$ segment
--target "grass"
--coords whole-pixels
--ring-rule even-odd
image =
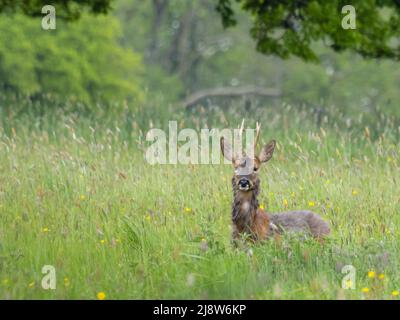
[[[398,144],[386,131],[375,140],[370,139],[368,132],[338,131],[336,126],[326,126],[323,130],[308,126],[299,130],[294,126],[279,130],[279,119],[265,126],[263,142],[273,135],[278,137],[279,147],[272,160],[262,169],[260,202],[271,212],[299,209],[310,209],[320,214],[332,224],[332,235],[323,245],[312,240],[302,241],[286,237],[279,242],[272,241],[246,249],[235,249],[230,245],[231,177],[233,171],[229,165],[148,165],[144,159],[143,129],[126,131],[124,118],[106,123],[60,113],[51,123],[45,119],[31,121],[32,116],[14,118],[3,124],[0,138],[0,299],[97,299],[99,293],[104,293],[106,299],[189,299],[194,298],[229,299],[399,299],[391,293],[400,288],[399,202],[400,198]],[[56,268],[57,290],[44,290],[41,286],[43,265],[52,265]],[[356,267],[356,290],[343,290],[340,285],[344,276],[341,271],[346,264]],[[368,271],[375,271],[374,277],[368,277]]]

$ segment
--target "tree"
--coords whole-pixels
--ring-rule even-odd
[[[349,2],[340,0],[235,0],[245,12],[250,13],[253,19],[251,34],[256,41],[258,50],[265,54],[273,54],[283,58],[288,58],[293,55],[308,61],[318,61],[317,55],[312,47],[313,43],[322,42],[336,51],[350,50],[368,58],[388,58],[396,60],[400,60],[400,44],[398,40],[400,33],[400,2],[396,0],[352,0],[351,4],[356,14],[356,29],[346,29],[342,27],[342,21],[346,16],[346,11],[342,14],[342,10]],[[237,23],[235,15],[236,7],[232,0],[219,0],[216,7],[222,18],[222,22],[225,27],[233,26]]]
[[[338,53],[324,46],[321,41],[311,46],[321,63],[311,64],[303,61],[299,58],[281,59],[275,55],[266,55],[253,50],[254,42],[248,34],[253,22],[245,11],[235,9],[236,27],[224,30],[220,21],[220,15],[215,10],[215,0],[205,0],[191,3],[179,0],[156,0],[152,1],[130,0],[120,0],[115,3],[116,9],[115,13],[120,20],[124,31],[123,44],[144,55],[144,62],[146,87],[153,96],[162,97],[174,102],[197,96],[212,89],[232,87],[231,91],[240,92],[245,87],[275,88],[282,91],[282,101],[295,105],[305,105],[311,108],[328,108],[332,105],[337,106],[344,114],[373,113],[376,106],[383,106],[388,113],[400,115],[398,104],[400,100],[398,62],[390,60],[365,59],[351,52]],[[250,97],[252,106],[268,105],[277,101],[257,95]],[[186,25],[183,18],[190,10],[194,10],[195,28]],[[201,101],[210,104],[230,103],[230,99],[219,98]],[[171,52],[176,52],[179,57],[172,63],[174,56]],[[247,96],[241,105],[246,106]],[[178,48],[177,43],[183,44]]]
[[[40,20],[17,14],[11,17],[4,16],[0,21],[0,87],[12,92],[34,95],[44,93],[53,93],[63,97],[68,96],[73,96],[87,102],[101,100],[106,101],[128,99],[142,100],[144,96],[142,78],[144,73],[140,54],[136,53],[129,49],[121,47],[118,40],[121,33],[119,22],[113,16],[103,16],[95,17],[83,14],[79,20],[72,23],[60,21],[56,30],[45,31],[40,28]]]
[[[46,5],[50,4],[56,7],[58,18],[71,19],[79,18],[81,14],[85,9],[95,14],[106,13],[111,9],[111,4],[113,0],[53,0],[49,2],[48,0],[0,0],[0,13],[22,13],[28,16],[34,17],[42,15],[41,8]]]
[[[117,14],[125,28],[126,41],[134,44],[145,52],[144,57],[149,64],[157,63],[169,77],[173,75],[184,83],[187,88],[191,89],[197,85],[197,70],[204,57],[199,47],[204,46],[207,42],[205,29],[211,30],[210,25],[220,26],[219,20],[216,24],[207,17],[212,14],[218,17],[214,9],[213,3],[209,1],[154,0],[150,1],[127,0],[116,3]],[[203,25],[206,19],[209,25]],[[212,35],[212,31],[208,32]]]
[[[255,72],[265,69],[263,64],[256,62],[256,57],[265,62],[266,58],[250,48],[252,43],[247,34],[247,23],[242,23],[240,29],[224,30],[219,20],[219,15],[215,10],[215,0],[188,1],[174,0],[154,0],[150,1],[132,0],[121,0],[116,3],[116,14],[121,21],[124,29],[124,45],[131,46],[136,50],[142,52],[146,63],[146,75],[151,92],[158,91],[174,99],[182,99],[188,94],[198,90],[216,87],[224,87],[232,85],[239,85],[272,86],[263,82],[264,77],[255,76]],[[241,14],[239,18],[246,18],[245,14]]]

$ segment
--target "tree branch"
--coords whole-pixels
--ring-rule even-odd
[[[181,104],[186,108],[188,108],[195,105],[201,101],[208,98],[219,97],[239,97],[251,95],[261,96],[268,97],[276,98],[281,96],[280,90],[272,88],[264,88],[252,86],[245,86],[241,87],[224,87],[209,89],[198,91],[188,96]]]

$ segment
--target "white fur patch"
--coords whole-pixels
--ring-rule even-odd
[[[241,209],[244,211],[248,211],[250,209],[250,205],[249,201],[246,201],[242,204]]]
[[[280,229],[272,222],[268,223],[270,224],[270,228],[274,231],[278,231]]]

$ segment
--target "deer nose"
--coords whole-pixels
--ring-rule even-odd
[[[242,187],[248,187],[250,183],[249,184],[249,180],[245,178],[241,178],[239,181],[239,186]]]

